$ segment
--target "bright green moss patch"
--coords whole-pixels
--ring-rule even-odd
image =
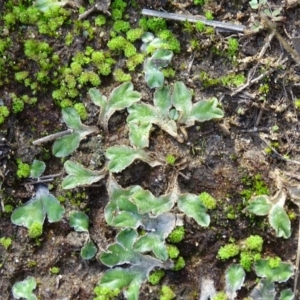
[[[245,241],[245,246],[247,250],[250,250],[260,252],[262,251],[263,241],[262,237],[261,237],[257,235],[250,235]]]
[[[17,173],[18,178],[25,178],[29,177],[30,173],[30,166],[28,164],[24,163],[19,159],[17,159],[18,168]]]
[[[170,300],[175,299],[176,295],[173,291],[169,286],[163,285],[161,289],[161,295],[159,299],[162,300]]]
[[[215,209],[216,207],[216,201],[211,195],[206,192],[202,192],[199,196],[200,199],[204,206],[209,209]]]
[[[7,107],[8,106],[0,106],[0,124],[3,124],[5,120],[9,115],[9,111]]]
[[[165,271],[163,270],[158,270],[151,272],[151,273],[148,278],[148,281],[153,285],[157,285],[164,276],[165,275]]]
[[[228,259],[233,257],[239,254],[239,246],[234,244],[228,244],[226,245],[221,247],[218,252],[217,257],[219,259],[223,261],[228,260]]]
[[[37,222],[35,222],[29,227],[28,232],[29,237],[33,239],[38,237],[42,235],[43,229],[43,225]]]
[[[177,227],[172,231],[168,237],[168,241],[172,243],[178,243],[182,241],[184,237],[185,233],[184,227],[183,226],[179,226]]]
[[[74,107],[81,119],[82,121],[83,119],[83,121],[87,119],[88,115],[88,114],[85,107],[83,103],[76,103],[74,106]]]
[[[11,238],[3,237],[0,238],[0,243],[6,250],[11,246],[12,242]]]

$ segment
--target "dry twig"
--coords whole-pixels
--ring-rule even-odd
[[[219,30],[220,31],[229,31],[240,32],[244,32],[245,26],[241,25],[236,25],[236,24],[211,20],[207,20],[206,18],[198,16],[195,16],[183,14],[170,13],[166,12],[151,10],[147,9],[143,9],[141,14],[145,15],[155,17],[180,21],[184,21],[193,22],[195,23],[200,21],[206,25],[211,26]]]

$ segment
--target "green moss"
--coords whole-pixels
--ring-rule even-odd
[[[60,270],[60,268],[58,267],[51,267],[53,268],[49,268],[51,269],[49,270],[51,274],[59,274]]]
[[[174,259],[178,257],[179,253],[179,251],[177,247],[173,245],[167,245],[167,250],[169,257],[169,258]]]
[[[72,62],[70,66],[72,74],[77,77],[78,76],[81,74],[83,69],[82,70],[81,64],[80,64],[77,62]]]
[[[206,26],[203,22],[199,21],[198,20],[195,24],[196,31],[197,30],[200,32],[204,32],[206,28]]]
[[[205,18],[208,20],[213,20],[214,18],[212,12],[213,11],[207,10],[205,13]]]
[[[12,105],[12,107],[13,113],[17,113],[21,112],[24,108],[24,102],[19,98],[16,97],[12,99],[13,100]]]
[[[173,291],[169,286],[163,285],[161,289],[161,291],[160,300],[171,300],[175,298],[176,296],[176,295]]]
[[[152,284],[153,285],[157,285],[164,276],[165,275],[165,271],[163,270],[156,270],[152,272],[151,272],[148,278],[148,282]]]
[[[29,261],[27,264],[28,267],[31,268],[36,267],[37,266],[37,262],[35,261]]]
[[[123,13],[123,11],[119,9],[115,8],[116,9],[112,9],[111,14],[113,20],[118,20],[122,19]]]
[[[5,119],[9,116],[9,108],[8,110],[7,106],[0,106],[0,125],[4,123]]]
[[[10,204],[6,204],[5,206],[4,204],[4,212],[7,213],[12,213],[14,209],[15,208],[11,205]]]
[[[65,37],[65,43],[68,47],[69,46],[73,43],[74,37],[72,33],[70,32],[69,31]]]
[[[258,235],[250,235],[245,241],[245,247],[248,251],[249,250],[260,252],[262,251],[263,241],[262,237],[261,237]]]
[[[28,232],[29,237],[33,239],[38,237],[42,235],[43,230],[43,226],[42,224],[38,222],[35,222],[29,227]]]
[[[107,45],[109,49],[113,51],[118,50],[122,50],[124,49],[124,45],[128,42],[127,41],[123,36],[117,36],[108,41]]]
[[[220,78],[220,82],[221,82],[223,86],[228,87],[237,87],[244,83],[245,83],[246,79],[244,75],[242,74],[230,74],[225,76],[224,76]]]
[[[176,161],[176,157],[174,155],[170,154],[169,153],[166,157],[166,163],[170,165],[174,165]]]
[[[0,243],[6,250],[10,247],[12,243],[12,239],[10,238],[5,237],[1,237],[0,239]]]
[[[113,30],[118,33],[123,32],[127,32],[130,28],[130,23],[126,21],[120,20],[116,20],[113,25]]]
[[[88,115],[85,107],[83,103],[76,103],[74,106],[74,107],[81,119],[82,121],[83,119],[83,121],[87,119]]]
[[[218,292],[215,297],[212,298],[212,300],[227,300],[228,299],[225,293],[226,292]]]
[[[29,177],[30,173],[30,168],[29,164],[24,163],[19,159],[17,159],[17,166],[18,164],[17,174],[18,178],[25,178]]]
[[[215,209],[216,207],[216,201],[211,195],[206,192],[202,192],[199,196],[200,199],[204,206],[209,209]]]
[[[141,28],[133,28],[135,29],[131,29],[126,32],[126,36],[127,40],[131,42],[135,42],[137,40],[141,38],[144,32],[145,31]]]
[[[122,69],[118,68],[113,72],[113,75],[116,81],[121,82],[131,81],[131,79],[132,79],[130,74],[126,74]]]
[[[128,58],[129,58],[136,54],[137,51],[135,46],[129,42],[128,41],[125,45],[124,50],[124,55]]]
[[[155,17],[153,18],[148,18],[147,21],[147,28],[155,33],[157,33],[162,30],[167,28],[166,21],[165,19]]]
[[[112,300],[120,294],[120,290],[118,289],[113,289],[113,290],[108,288],[108,287],[97,286],[94,288],[94,292],[96,296],[92,299],[95,300]]]
[[[72,61],[77,63],[81,65],[82,66],[89,63],[91,59],[88,56],[87,58],[83,52],[78,52],[73,56]]]
[[[98,15],[95,19],[95,25],[100,27],[105,24],[106,24],[106,17],[103,15]]]
[[[259,88],[259,90],[258,88],[260,94],[266,95],[268,94],[270,89],[269,84],[265,83],[266,84],[261,84]]]
[[[8,13],[4,15],[3,19],[6,27],[9,27],[7,28],[11,27],[11,26],[16,24],[17,20],[17,19],[13,13]]]
[[[127,6],[127,5],[126,1],[120,0],[114,0],[111,5],[113,9],[114,8],[117,8],[122,10],[123,12]]]
[[[256,174],[254,177],[246,176],[244,176],[241,180],[245,187],[241,192],[241,196],[248,200],[254,195],[269,195],[269,190],[268,188],[262,179],[260,174]]]
[[[184,258],[180,256],[176,261],[174,267],[173,266],[172,270],[177,271],[178,271],[184,268],[185,266],[185,262]]]
[[[184,237],[185,233],[184,227],[182,226],[177,226],[170,234],[168,237],[168,241],[172,243],[178,243],[182,241]]]
[[[295,99],[295,100],[294,104],[296,109],[300,109],[300,99]]]
[[[96,64],[97,64],[101,63],[105,61],[105,55],[103,51],[94,51],[91,56],[91,61]]]
[[[166,68],[160,71],[163,73],[163,74],[165,78],[170,78],[175,77],[176,72],[175,71],[174,69],[170,68]]]
[[[134,71],[136,67],[137,66],[143,63],[144,59],[144,55],[140,53],[137,53],[133,55],[127,59],[126,64],[127,67],[129,71]]]
[[[239,246],[234,244],[226,244],[226,245],[221,247],[218,252],[217,257],[219,259],[223,261],[228,260],[228,259],[233,257],[237,255],[238,255],[239,251]]]
[[[281,258],[277,256],[275,257],[273,257],[269,258],[268,262],[270,267],[272,268],[276,268],[280,265],[281,261]]]
[[[232,58],[232,57],[236,56],[237,52],[238,52],[239,44],[237,39],[233,38],[229,38],[228,40],[228,44],[227,51],[228,56]]]
[[[28,77],[29,73],[28,71],[22,71],[15,73],[15,79],[20,82],[24,80]]]
[[[236,207],[232,205],[228,205],[225,209],[226,215],[228,219],[232,220],[237,218],[237,215],[235,209],[236,211]]]
[[[205,4],[205,0],[193,0],[194,5],[200,5],[201,6]]]
[[[288,212],[288,216],[291,221],[295,220],[297,217],[296,213],[293,211],[288,211],[287,214]]]

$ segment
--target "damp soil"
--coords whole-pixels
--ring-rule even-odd
[[[267,28],[254,33],[250,30],[255,20],[261,21],[256,11],[250,8],[248,1],[220,1],[216,4],[206,4],[204,8],[212,11],[217,21],[234,21],[247,26],[247,33],[217,32],[211,36],[189,31],[183,23],[168,21],[168,27],[180,41],[181,51],[175,55],[171,65],[176,71],[176,78],[166,78],[167,85],[180,80],[193,90],[195,101],[212,97],[220,99],[226,116],[221,121],[210,121],[186,128],[186,140],[182,144],[155,126],[151,136],[149,149],[163,157],[171,153],[177,158],[175,166],[165,165],[152,168],[143,162],[137,161],[114,177],[122,187],[138,184],[158,196],[164,194],[169,188],[170,179],[180,169],[178,180],[181,192],[195,193],[208,192],[217,200],[217,210],[210,211],[211,223],[208,228],[201,228],[194,220],[184,217],[185,239],[177,245],[186,263],[186,267],[178,272],[167,270],[162,283],[170,286],[176,294],[176,299],[200,299],[202,279],[209,278],[213,280],[218,291],[224,290],[224,273],[233,260],[222,262],[216,258],[218,250],[232,239],[239,241],[257,233],[264,239],[263,256],[280,256],[282,260],[296,263],[299,218],[297,206],[290,201],[286,203],[287,211],[296,213],[297,217],[292,220],[292,235],[289,239],[277,238],[268,223],[267,218],[250,216],[244,211],[247,201],[242,192],[249,187],[245,182],[259,175],[272,195],[278,190],[271,174],[276,169],[298,175],[299,165],[284,160],[283,156],[288,155],[291,159],[300,161],[298,110],[294,106],[295,99],[300,98],[299,77],[299,67],[275,36],[271,41],[262,58],[257,57],[271,33]],[[41,299],[92,299],[94,287],[107,268],[96,259],[86,261],[79,256],[83,238],[68,225],[68,211],[75,209],[86,210],[90,220],[90,236],[100,252],[115,240],[116,231],[105,223],[104,208],[109,200],[104,181],[88,187],[71,190],[64,204],[66,211],[65,217],[58,223],[45,222],[42,236],[37,240],[29,239],[27,229],[12,224],[9,213],[0,212],[0,236],[12,238],[12,245],[6,250],[0,245],[0,299],[13,299],[11,289],[13,284],[29,276],[35,277],[38,284],[34,292]],[[51,183],[51,191],[55,196],[65,195],[59,184],[64,175],[62,160],[51,156],[51,142],[35,147],[31,142],[45,135],[66,129],[61,119],[60,110],[51,98],[51,85],[48,90],[39,91],[37,105],[26,105],[23,111],[17,114],[11,114],[1,128],[3,140],[0,145],[1,155],[1,174],[2,179],[1,196],[2,210],[7,203],[15,207],[29,200],[33,192],[24,181],[16,177],[17,164],[15,159],[20,158],[23,162],[32,163],[34,158],[44,160],[47,166],[46,174],[63,174]],[[111,116],[107,133],[101,129],[99,133],[86,138],[72,156],[73,160],[93,169],[101,168],[105,162],[104,149],[112,145],[123,144],[128,137],[125,110]],[[190,1],[136,1],[138,8],[129,0],[126,12],[131,23],[136,25],[140,17],[140,8],[146,8],[195,15],[201,14],[204,10]],[[290,45],[289,36],[298,31],[300,8],[296,3],[275,1],[269,3],[272,8],[282,8],[281,14],[284,18],[278,24],[278,31]],[[268,69],[273,71],[235,95],[236,86],[206,86],[199,76],[200,72],[206,72],[212,79],[231,74],[241,73],[250,80]],[[2,81],[0,97],[5,105],[11,106],[10,93],[22,94],[26,88],[14,81],[14,73],[7,74],[8,82]],[[153,93],[147,86],[143,78],[142,66],[132,73],[132,81],[136,90],[142,94],[143,101],[150,103]],[[226,42],[230,36],[239,39],[239,50],[235,62],[220,52],[226,52]],[[97,109],[84,92],[82,100],[90,115],[85,124],[97,125]],[[159,287],[144,283],[140,293],[140,299],[159,299]],[[247,272],[247,283],[238,293],[237,299],[243,299],[255,285],[256,276],[254,272]],[[118,84],[111,75],[102,79],[101,92],[106,95]],[[58,49],[65,47],[65,61],[69,60],[75,50],[64,46],[62,41],[47,39]],[[26,63],[20,44],[16,44],[11,50],[12,55]],[[276,152],[266,153],[266,142],[277,142]],[[278,285],[278,289],[295,287],[293,277],[285,283]],[[263,83],[269,85],[269,92],[263,96],[258,90]],[[82,37],[81,47],[97,44],[95,40],[90,42]],[[190,39],[199,40],[199,48],[191,49]],[[59,275],[52,275],[49,270],[54,266],[60,268]],[[69,7],[74,21],[78,16],[78,10]],[[21,34],[16,27],[11,33],[12,38]],[[279,68],[276,61],[280,58],[287,58]],[[123,61],[123,55],[115,55],[114,59]],[[110,28],[107,24],[105,35],[109,35]],[[61,27],[61,35],[69,29]],[[96,16],[92,14],[86,18],[91,20]]]

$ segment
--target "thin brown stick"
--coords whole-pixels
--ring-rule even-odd
[[[74,131],[71,129],[70,129],[60,132],[49,135],[39,139],[32,142],[33,145],[39,145],[43,143],[51,141],[61,137],[72,133]]]
[[[211,20],[207,20],[206,18],[202,17],[183,14],[170,13],[166,12],[151,10],[147,9],[143,9],[142,12],[143,15],[162,18],[166,19],[170,19],[179,21],[198,22],[200,21],[206,25],[214,27],[219,30],[233,31],[238,32],[244,32],[245,26],[241,25],[236,25],[236,24]]]

